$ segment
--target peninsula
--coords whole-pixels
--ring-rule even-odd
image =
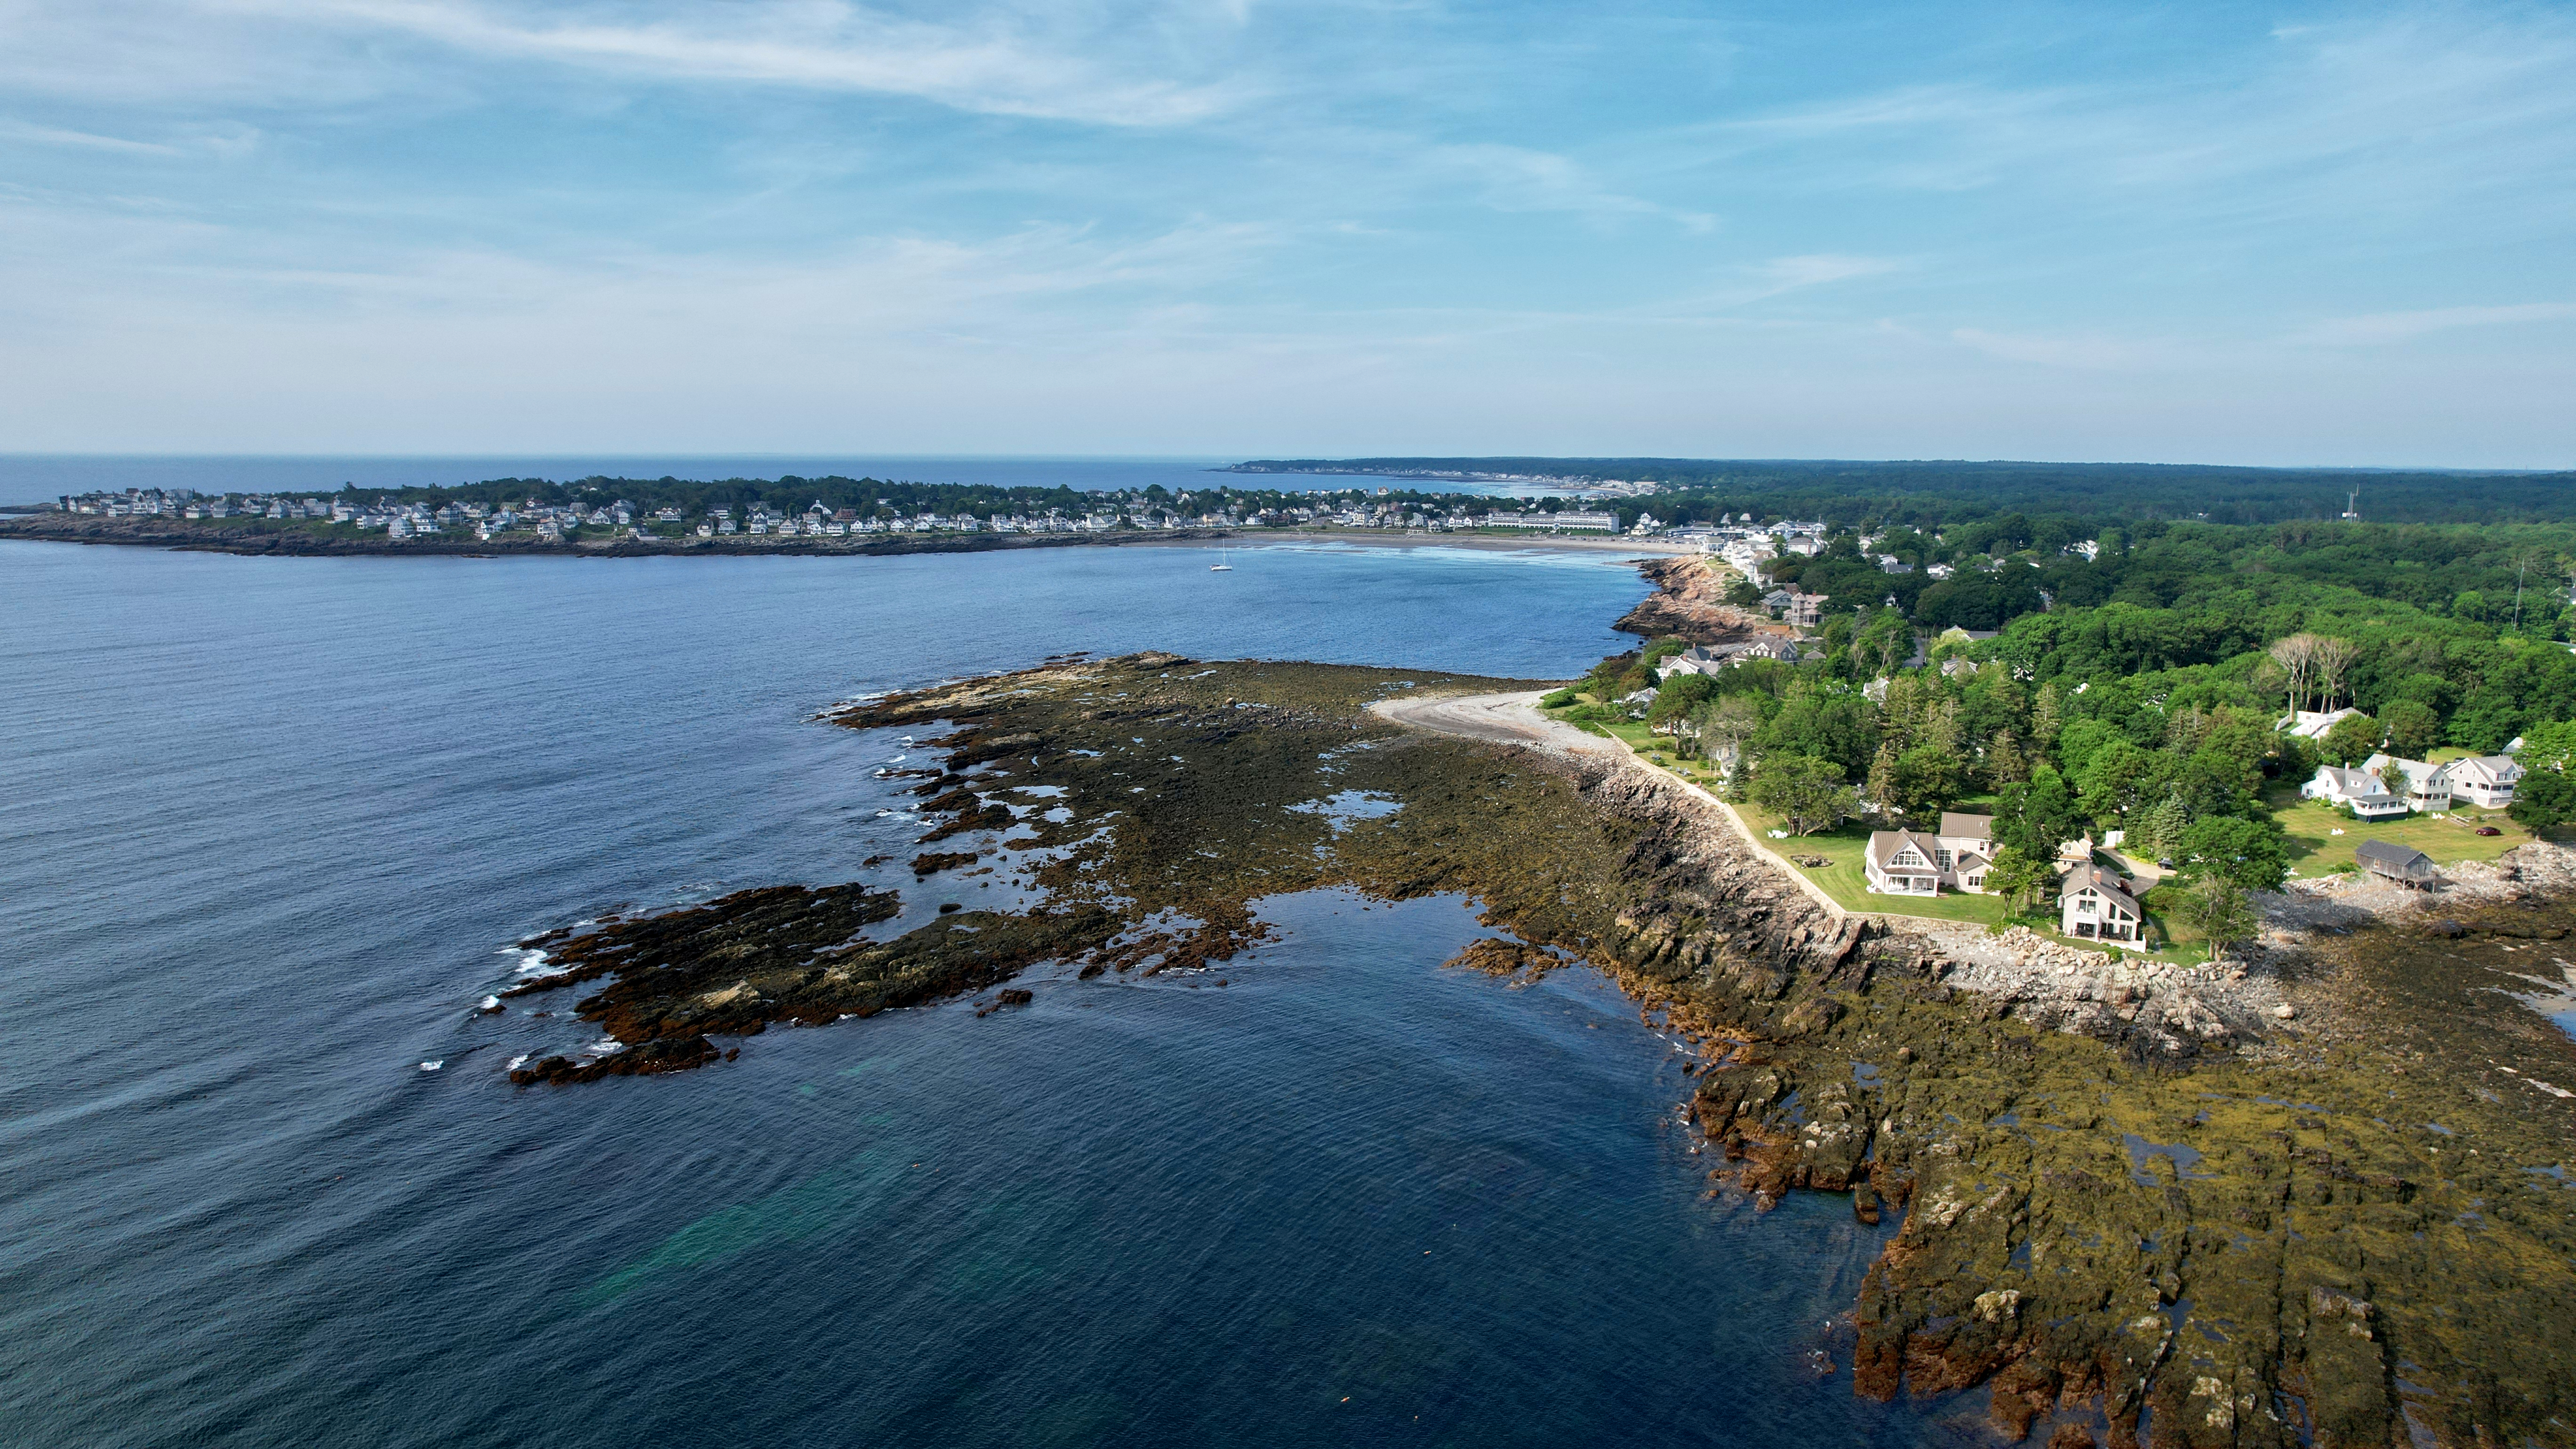
[[[937,732],[914,790],[920,854],[845,885],[774,887],[533,939],[546,962],[500,1009],[597,983],[572,1006],[615,1046],[513,1064],[528,1086],[713,1065],[773,1024],[819,1025],[966,992],[991,1011],[1107,973],[1173,973],[1221,987],[1264,937],[1263,898],[1323,888],[1472,900],[1492,934],[1456,964],[1505,973],[1589,965],[1698,1047],[1689,1112],[1719,1159],[1707,1190],[1769,1204],[1794,1191],[1841,1193],[1864,1221],[1904,1216],[1855,1303],[1836,1361],[1863,1395],[1978,1393],[1997,1432],[2065,1448],[2576,1444],[2576,1198],[2565,1145],[2576,1140],[2576,969],[2566,958],[2576,854],[2555,841],[2576,734],[2563,601],[2530,589],[2511,614],[2514,553],[2550,531],[2326,524],[2288,529],[2142,523],[2035,549],[2027,517],[1825,530],[1810,551],[1768,546],[1747,573],[1718,554],[1652,565],[1658,598],[1629,619],[1648,641],[1561,688],[1424,671],[1139,656],[1079,659],[861,701],[824,716],[835,727]],[[1950,836],[1954,819],[1991,855],[1995,887],[1884,894],[1861,860],[1879,835]],[[2472,780],[2459,761],[2518,759],[2511,805],[2320,799],[2317,780]],[[2047,897],[2092,885],[2136,904],[2135,933],[2088,941]],[[993,908],[908,912],[912,880],[990,884]],[[2381,880],[2370,839],[2423,866]]]

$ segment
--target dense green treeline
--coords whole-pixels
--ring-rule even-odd
[[[2244,524],[2339,517],[2356,491],[2363,518],[2398,522],[2576,520],[2576,472],[2520,473],[2249,468],[2200,465],[2094,464],[1940,461],[1874,462],[1703,459],[1490,457],[1264,460],[1237,465],[1245,471],[1374,474],[1451,472],[1653,482],[1671,489],[1648,503],[1658,518],[1706,519],[1750,510],[1766,518],[1789,516],[1863,527],[1892,522],[1930,527],[2015,511],[2117,520],[2155,519]]]
[[[2083,831],[2123,830],[2133,855],[2174,859],[2194,885],[2189,908],[2226,915],[2229,891],[2278,887],[2289,858],[2265,794],[2310,777],[2321,763],[2356,765],[2377,751],[2419,760],[2442,748],[2493,755],[2520,738],[2544,743],[2513,813],[2536,828],[2576,816],[2576,654],[2569,651],[2576,529],[2552,523],[2477,527],[2298,521],[2260,527],[2149,521],[2100,531],[2096,556],[2039,552],[2037,528],[1978,526],[1834,535],[1816,556],[1789,555],[1765,565],[1771,580],[1838,594],[1799,664],[1762,660],[1697,673],[1671,668],[1678,639],[1603,661],[1580,686],[1602,712],[1642,718],[1683,752],[1730,762],[1730,788],[1803,831],[1861,817],[1883,825],[1928,825],[1943,808],[1973,797],[1995,814],[2007,880],[2043,880],[2034,863]],[[2351,712],[2320,738],[2300,738],[2281,727],[2296,710]],[[1889,574],[1882,555],[1913,567]]]

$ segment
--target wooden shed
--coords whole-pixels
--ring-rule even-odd
[[[2412,888],[2429,888],[2438,882],[2438,873],[2432,861],[2422,851],[2378,840],[2365,840],[2355,847],[2356,862],[2365,870],[2375,875]]]

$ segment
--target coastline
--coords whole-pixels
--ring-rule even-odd
[[[1266,896],[1337,887],[1388,901],[1462,893],[1492,932],[1452,962],[1506,975],[1588,963],[1694,1050],[1687,1115],[1724,1160],[1706,1190],[1768,1209],[1793,1189],[1845,1194],[1861,1222],[1904,1217],[1859,1291],[1849,1364],[1854,1392],[1880,1400],[1988,1387],[1987,1422],[2008,1441],[2039,1435],[2055,1449],[2383,1446],[2405,1424],[2436,1449],[2555,1438],[2576,1360],[2576,1212],[2530,1178],[2576,1138],[2576,1044],[2523,1004],[2524,951],[2569,934],[2576,852],[2526,846],[2450,897],[2441,931],[2322,888],[2231,970],[2113,957],[2033,935],[1838,908],[1719,801],[1614,744],[1536,716],[1531,684],[1418,671],[1144,655],[1056,663],[871,699],[823,717],[851,729],[929,728],[913,875],[984,876],[1032,905],[941,915],[889,941],[841,929],[892,914],[899,889],[782,887],[533,940],[564,965],[513,995],[615,978],[573,1009],[620,1044],[594,1061],[553,1058],[512,1074],[524,1087],[719,1065],[771,1023],[822,1025],[941,997],[1000,989],[987,1012],[1053,989],[1036,964],[1073,976],[1214,972],[1266,937],[1255,904]]]
[[[1696,550],[1664,539],[1552,534],[1394,533],[1372,530],[1244,529],[1215,527],[1155,531],[1116,530],[1094,533],[948,533],[840,539],[698,538],[548,542],[531,537],[390,540],[380,535],[319,533],[306,529],[24,514],[0,516],[0,539],[279,557],[567,557],[605,559],[653,557],[878,557],[1080,546],[1204,546],[1218,542],[1235,547],[1330,544],[1369,548],[1411,549],[1433,547],[1645,556],[1694,554]]]

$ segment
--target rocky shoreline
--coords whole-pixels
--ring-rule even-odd
[[[1695,644],[1710,645],[1740,641],[1762,635],[1793,639],[1797,630],[1772,620],[1766,612],[1730,604],[1726,599],[1734,574],[1701,555],[1692,555],[1642,560],[1639,571],[1657,590],[1612,625],[1615,630],[1651,639],[1678,636]]]
[[[938,725],[941,772],[916,786],[925,827],[917,870],[1019,884],[1045,903],[1023,913],[958,911],[878,941],[893,893],[860,886],[754,893],[547,942],[564,967],[530,992],[610,978],[575,1009],[628,1045],[600,1062],[539,1062],[520,1081],[567,1082],[720,1062],[717,1039],[983,989],[1043,960],[1079,974],[1209,970],[1261,938],[1260,897],[1335,886],[1390,899],[1453,891],[1480,901],[1493,934],[1457,964],[1500,973],[1589,961],[1702,1049],[1690,1113],[1725,1159],[1709,1190],[1771,1204],[1793,1189],[1847,1194],[1864,1220],[1902,1210],[1904,1225],[1866,1279],[1843,1345],[1855,1391],[1878,1397],[1985,1388],[1995,1430],[2056,1446],[2268,1446],[2568,1444],[2576,1406],[2576,1195],[2565,1190],[2576,1045],[2518,1001],[2570,919],[2551,893],[2576,877],[2566,851],[2528,846],[2439,901],[2441,935],[2416,914],[2364,916],[2358,886],[2316,882],[2274,906],[2283,928],[2238,966],[2214,971],[2116,959],[2030,936],[1836,913],[1798,889],[1708,801],[1641,764],[1408,730],[1371,706],[1506,685],[1426,672],[1144,656],[1073,662],[871,700],[828,716],[848,728]]]

